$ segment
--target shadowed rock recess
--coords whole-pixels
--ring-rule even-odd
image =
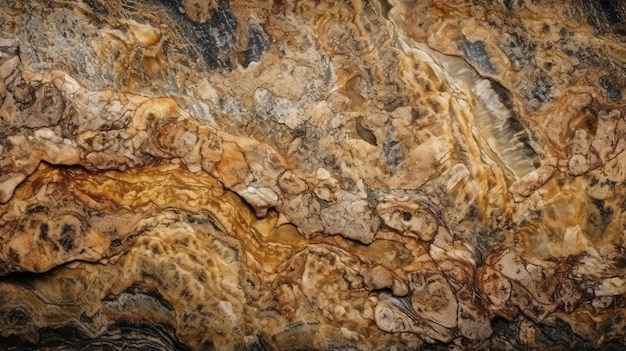
[[[625,1],[476,0],[316,0],[3,0],[0,6],[0,350],[623,350],[626,346],[626,5]]]

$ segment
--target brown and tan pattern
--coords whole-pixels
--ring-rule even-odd
[[[0,350],[145,349],[218,350],[521,350],[618,349],[626,347],[626,36],[626,4],[616,0],[597,1],[398,1],[80,0],[26,1],[6,0],[0,10]]]

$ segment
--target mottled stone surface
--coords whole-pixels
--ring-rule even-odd
[[[518,350],[620,349],[626,347],[626,45],[626,4],[620,1],[373,1],[105,0],[4,1],[0,9],[0,350],[159,349],[202,350]]]

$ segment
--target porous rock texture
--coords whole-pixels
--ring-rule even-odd
[[[626,347],[626,23],[626,3],[621,1],[483,0],[245,0],[3,0],[0,13],[0,350],[166,349],[191,350],[616,350]]]

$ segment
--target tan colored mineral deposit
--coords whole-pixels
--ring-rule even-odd
[[[4,0],[0,6],[0,350],[156,349],[175,350],[616,350],[626,348],[626,5],[623,1],[422,0],[278,1],[206,0]]]

